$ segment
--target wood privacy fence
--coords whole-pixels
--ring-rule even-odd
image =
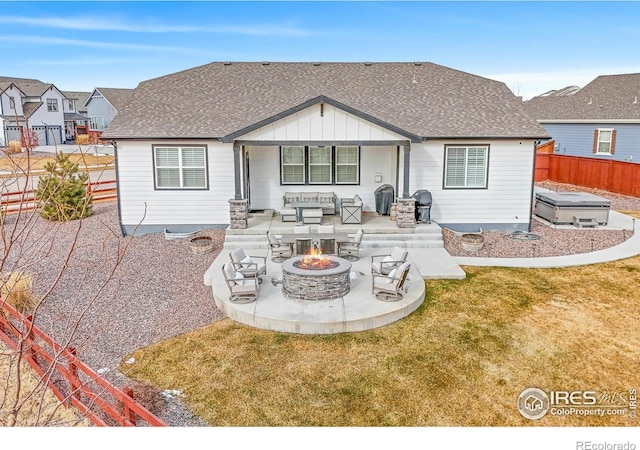
[[[22,353],[24,358],[38,374],[57,398],[66,406],[72,406],[98,426],[136,426],[141,419],[148,426],[166,426],[165,422],[158,418],[135,400],[133,391],[129,388],[118,389],[77,358],[75,347],[62,347],[34,324],[32,316],[24,317],[10,305],[0,299],[0,338],[15,351],[23,341]]]
[[[536,154],[536,174],[535,181],[542,181],[547,180],[598,189],[621,194],[640,197],[640,164],[630,162],[607,160],[593,158],[552,154]]]
[[[37,208],[37,201],[33,190],[3,192],[0,196],[0,203],[2,212],[7,214],[33,210]],[[117,197],[116,180],[107,180],[87,183],[87,194],[92,195],[94,202],[115,200]]]

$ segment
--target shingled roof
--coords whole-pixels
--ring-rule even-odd
[[[84,110],[83,107],[85,103],[91,95],[91,92],[81,91],[63,91],[63,93],[68,99],[72,99],[76,101],[76,109],[80,111],[80,110]]]
[[[415,136],[426,138],[462,137],[531,138],[546,137],[544,130],[524,112],[522,104],[503,83],[430,63],[225,63],[217,62],[143,82],[135,90],[132,98],[113,120],[103,137],[124,139],[147,138],[221,138],[277,117],[319,98],[341,105]]]
[[[96,90],[98,90],[108,101],[116,110],[120,111],[131,98],[134,91],[134,89],[120,88],[109,88],[97,87]],[[91,99],[87,99],[87,102]]]
[[[45,83],[39,80],[35,79],[8,77],[0,76],[0,91],[4,90],[13,83],[27,96],[34,97],[39,97],[52,85],[49,83]]]
[[[540,96],[532,98],[524,103],[526,109],[529,115],[540,121],[605,120],[640,120],[640,73],[600,76],[574,94],[566,96]]]

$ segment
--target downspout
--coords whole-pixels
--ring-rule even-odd
[[[400,154],[400,146],[397,146],[396,151],[395,180],[395,193],[398,194],[399,186],[399,174]],[[394,197],[394,202],[395,204],[396,200]]]
[[[119,183],[119,167],[118,160],[117,141],[113,140],[109,142],[114,148],[115,169],[116,175],[116,194],[117,192],[116,198],[117,202],[118,222],[121,231],[122,237],[126,236],[126,232],[122,223],[121,202],[120,188]]]
[[[537,145],[537,141],[534,141],[533,146],[533,164],[531,186],[530,200],[529,217],[528,232],[532,232],[533,211],[534,203],[534,199],[535,177],[537,160],[537,150],[536,152]]]

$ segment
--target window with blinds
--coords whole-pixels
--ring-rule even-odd
[[[445,149],[445,163],[444,188],[487,188],[488,146],[447,146]]]
[[[305,150],[304,146],[285,146],[281,148],[281,180],[282,184],[305,184]]]
[[[208,189],[207,182],[206,151],[206,147],[165,147],[155,146],[154,151],[155,181],[156,189]]]
[[[320,184],[324,185],[339,184],[359,184],[359,178],[360,168],[359,164],[360,148],[356,146],[283,146],[279,149],[281,153],[280,160],[281,164],[280,171],[282,184]]]

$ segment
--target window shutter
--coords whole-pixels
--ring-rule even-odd
[[[618,130],[613,129],[611,135],[610,153],[613,155],[615,152],[616,135],[616,131]]]
[[[598,129],[595,129],[594,131],[593,148],[592,153],[597,153],[598,145],[598,138],[599,134]]]

